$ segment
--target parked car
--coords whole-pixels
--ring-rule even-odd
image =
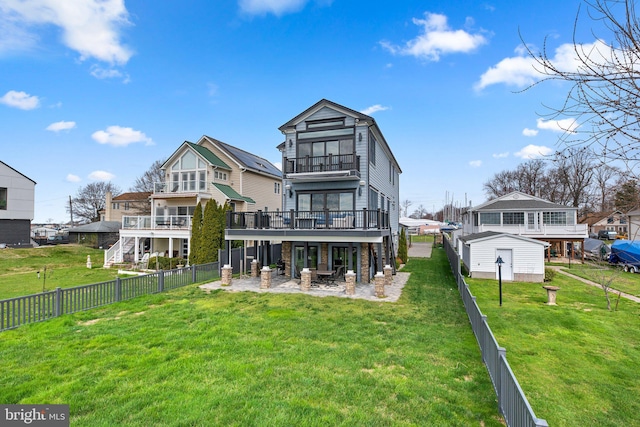
[[[70,242],[69,241],[68,236],[58,235],[54,235],[56,236],[49,236],[47,239],[46,244],[49,245],[65,244]]]
[[[618,234],[614,231],[604,230],[600,230],[598,233],[598,239],[605,240],[615,240],[617,235]]]

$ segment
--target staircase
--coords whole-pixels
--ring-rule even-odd
[[[108,268],[112,267],[115,263],[122,263],[124,260],[124,254],[130,254],[134,248],[135,244],[135,238],[120,238],[112,247],[105,251],[103,268]]]

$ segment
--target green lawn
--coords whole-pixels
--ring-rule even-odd
[[[640,383],[637,378],[640,364],[640,304],[621,299],[617,311],[608,311],[602,289],[590,286],[557,273],[551,284],[561,287],[557,295],[558,306],[546,306],[546,292],[539,283],[503,283],[503,306],[499,307],[498,283],[494,280],[466,279],[499,344],[507,349],[507,358],[536,415],[546,419],[550,426],[640,426]]]
[[[62,245],[23,249],[0,249],[0,299],[4,299],[32,294],[60,287],[69,287],[100,282],[114,279],[117,274],[117,269],[103,269],[103,251],[74,244]],[[92,269],[86,268],[87,255],[91,255]],[[40,278],[36,272],[40,272]]]
[[[584,264],[578,263],[569,265],[565,264],[562,265],[563,269],[572,274],[598,283],[602,283],[602,278],[613,278],[611,284],[611,288],[636,296],[640,296],[640,274],[626,273],[617,267],[611,267],[605,263],[595,263],[587,262]]]
[[[430,260],[411,259],[404,269],[413,273],[397,304],[338,298],[318,298],[302,294],[273,294],[217,292],[206,294],[194,285],[7,331],[0,334],[0,358],[2,365],[0,380],[0,403],[69,403],[72,426],[188,426],[239,425],[270,426],[325,426],[329,425],[404,426],[458,425],[503,426],[497,407],[496,398],[442,249],[437,249]]]

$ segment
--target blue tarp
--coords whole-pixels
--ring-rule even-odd
[[[623,263],[627,264],[640,265],[640,241],[622,240],[617,240],[612,244],[610,262],[613,263]]]

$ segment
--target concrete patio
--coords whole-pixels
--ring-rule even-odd
[[[313,283],[309,291],[300,291],[300,279],[290,279],[282,275],[278,275],[276,270],[272,270],[271,287],[266,289],[261,289],[261,277],[254,278],[250,277],[233,278],[230,286],[223,286],[221,280],[202,285],[199,287],[207,292],[219,289],[230,292],[241,292],[246,291],[264,293],[303,293],[310,296],[321,297],[331,296],[336,297],[356,299],[362,299],[381,302],[396,302],[399,298],[406,283],[411,273],[397,272],[392,278],[391,285],[385,287],[385,297],[382,298],[376,297],[373,283],[356,283],[355,291],[355,295],[347,295],[345,291],[346,285],[345,281],[336,281],[335,284],[329,284]]]

